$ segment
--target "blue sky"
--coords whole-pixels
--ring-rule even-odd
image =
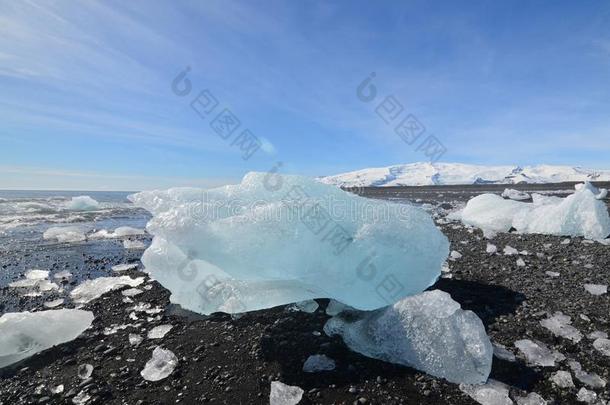
[[[447,149],[443,161],[485,164],[563,164],[610,169],[610,3],[605,1],[437,1],[141,1],[0,1],[0,188],[85,189],[142,189],[186,185],[211,186],[236,181],[248,171],[267,171],[281,161],[283,172],[318,176],[369,167],[427,160],[420,150],[403,142],[375,112],[376,104],[391,94],[404,106],[404,114],[413,114]],[[237,132],[247,128],[266,146],[244,161],[238,147],[216,135],[209,123],[222,108],[229,108],[242,123]],[[199,117],[188,104],[203,89],[208,89],[220,104],[206,120]],[[356,87],[373,71],[378,99],[365,104],[356,97]],[[189,65],[192,94],[180,98],[171,91],[172,80]]]

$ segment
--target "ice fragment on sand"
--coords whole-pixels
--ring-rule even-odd
[[[560,273],[551,271],[546,271],[545,274],[551,277],[556,278],[554,277],[559,277],[560,275]]]
[[[486,253],[493,254],[497,253],[497,246],[492,244],[487,244],[486,249]]]
[[[608,334],[606,332],[600,331],[595,331],[586,336],[591,340],[595,340],[599,338],[606,339],[608,338]]]
[[[450,259],[452,260],[456,260],[462,258],[462,254],[457,251],[453,250],[450,254]]]
[[[610,217],[605,203],[595,198],[601,193],[588,182],[576,186],[576,192],[563,199],[554,197],[547,197],[536,194],[532,195],[533,203],[528,203],[506,200],[494,194],[482,194],[471,199],[461,213],[461,218],[464,224],[479,227],[486,233],[508,232],[511,228],[515,228],[518,232],[555,235],[560,236],[583,236],[588,239],[603,239],[610,235]]]
[[[143,378],[149,381],[159,381],[169,376],[174,370],[178,363],[178,360],[174,353],[169,350],[160,347],[156,347],[152,354],[152,358],[146,363],[144,368],[140,373]]]
[[[85,405],[91,398],[91,397],[85,390],[81,390],[77,395],[72,398],[72,403],[75,405]]]
[[[526,265],[525,261],[521,258],[519,258],[516,262],[516,263],[518,267],[522,267],[526,266]]]
[[[141,290],[137,288],[132,288],[122,291],[122,295],[126,297],[132,297],[143,293],[143,290]]]
[[[50,310],[31,313],[32,312],[7,313],[0,317],[0,368],[24,359],[34,354],[58,344],[70,341],[77,337],[90,326],[94,318],[93,313],[85,311],[70,309],[61,309],[59,310]]]
[[[606,356],[610,356],[610,340],[606,338],[597,338],[593,343],[593,347],[599,351],[601,353]]]
[[[96,239],[106,238],[110,239],[115,238],[121,238],[131,236],[143,235],[146,232],[142,229],[135,228],[131,227],[125,226],[123,227],[116,228],[114,232],[109,232],[105,230],[102,230],[90,235],[89,234],[89,238]]]
[[[329,302],[327,307],[325,311],[327,315],[332,316],[338,315],[338,314],[347,309],[351,309],[351,308],[335,300],[331,299]]]
[[[148,333],[147,337],[150,339],[162,339],[173,327],[174,326],[167,324],[169,325],[163,325],[157,326],[150,330]]]
[[[515,362],[516,360],[516,356],[503,345],[497,343],[493,343],[493,352],[494,356],[500,359],[511,362]]]
[[[311,373],[323,371],[329,371],[335,369],[335,361],[325,355],[312,355],[308,357],[303,366],[303,371],[306,372]]]
[[[91,377],[94,367],[90,364],[81,364],[83,365],[79,365],[77,372],[79,378],[85,380]]]
[[[607,293],[607,289],[608,287],[607,285],[595,284],[585,284],[584,287],[586,291],[593,295],[599,296]]]
[[[504,255],[515,255],[519,253],[518,250],[512,247],[507,245],[503,250]]]
[[[64,299],[60,298],[55,300],[49,301],[44,303],[44,306],[48,308],[54,308],[59,306],[63,304],[64,303]]]
[[[74,302],[79,303],[87,303],[99,297],[108,292],[125,286],[136,287],[144,282],[144,277],[140,277],[133,279],[128,276],[123,276],[119,277],[102,277],[95,279],[85,281],[71,291],[71,296]]]
[[[130,334],[129,333],[128,338],[130,345],[134,345],[136,346],[140,344],[143,340],[143,339],[140,335],[134,334]]]
[[[46,240],[50,240],[54,239],[61,243],[65,243],[85,241],[86,240],[85,231],[82,227],[76,226],[67,226],[65,227],[52,227],[46,230],[43,234],[43,238]]]
[[[544,367],[555,367],[555,362],[559,362],[565,360],[565,356],[558,352],[552,351],[545,345],[541,342],[524,339],[515,342],[515,346],[523,353],[528,363]]]
[[[587,389],[583,387],[578,391],[577,396],[577,400],[580,402],[591,404],[595,402],[597,398],[597,394],[595,392],[588,390]]]
[[[386,306],[406,296],[419,293],[435,282],[440,274],[440,269],[449,252],[448,240],[435,225],[428,213],[414,206],[364,198],[308,178],[297,176],[282,176],[281,187],[269,187],[266,173],[248,173],[240,184],[208,190],[183,188],[141,193],[130,196],[135,205],[148,210],[154,214],[146,229],[155,237],[141,260],[147,271],[172,293],[171,300],[186,309],[207,314],[218,311],[239,313],[318,298],[331,298],[361,310],[371,310]],[[333,215],[338,205],[349,208],[349,212]],[[387,286],[394,286],[391,294],[387,294]]]
[[[582,339],[582,335],[580,331],[571,325],[571,317],[565,315],[561,312],[556,312],[554,315],[546,319],[540,321],[541,326],[547,329],[557,336],[563,337],[577,343]]]
[[[138,265],[137,263],[132,263],[130,264],[121,264],[113,266],[112,265],[112,270],[115,272],[119,272],[126,271],[130,270],[135,269],[139,266]]]
[[[406,298],[388,307],[374,311],[360,313],[356,319],[345,319],[340,316],[329,319],[323,330],[329,335],[341,335],[348,347],[355,351],[371,357],[394,363],[410,366],[435,376],[444,378],[452,382],[479,383],[486,381],[491,369],[493,349],[480,319],[472,311],[465,311],[445,292],[436,290],[425,292],[416,296]]]
[[[550,379],[555,384],[559,387],[562,388],[569,388],[574,387],[574,385],[572,377],[570,373],[571,372],[560,370],[553,374]]]
[[[512,405],[513,401],[509,397],[509,387],[498,381],[490,379],[484,384],[479,385],[475,384],[460,384],[459,389],[481,405]]]
[[[533,393],[529,393],[526,397],[517,397],[516,400],[517,405],[547,405],[548,403],[547,401],[538,394],[534,392],[531,392]]]
[[[606,385],[606,381],[599,376],[598,374],[594,373],[588,373],[582,369],[581,363],[574,361],[569,361],[568,364],[577,379],[584,384],[592,388],[604,388]]]
[[[146,245],[142,241],[136,240],[124,240],[123,243],[123,247],[128,250],[135,249],[145,249]]]
[[[304,391],[300,388],[296,386],[290,386],[282,383],[278,381],[272,381],[271,383],[269,405],[296,405],[301,401]]]
[[[72,277],[72,273],[66,270],[64,270],[54,274],[53,278],[54,277],[56,279],[68,279]]]
[[[50,388],[50,392],[55,395],[60,394],[64,392],[64,385],[62,384]]]
[[[530,199],[532,197],[527,193],[516,190],[507,188],[502,192],[501,196],[512,200],[521,201]]]
[[[74,211],[84,211],[95,210],[99,208],[99,202],[88,196],[78,196],[72,198],[66,205],[66,209]]]
[[[319,305],[315,300],[304,300],[306,301],[301,301],[294,304],[288,308],[289,310],[298,311],[309,313],[313,313],[318,309]]]

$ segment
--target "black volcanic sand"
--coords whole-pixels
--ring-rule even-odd
[[[456,385],[409,368],[371,359],[349,350],[340,338],[329,338],[321,331],[328,317],[323,310],[328,300],[318,300],[322,307],[312,314],[289,311],[284,307],[252,312],[235,319],[225,314],[215,314],[209,317],[181,313],[169,305],[169,292],[154,281],[146,281],[152,288],[133,299],[167,309],[158,315],[138,314],[139,322],[128,318],[132,304],[124,303],[121,291],[111,292],[83,307],[95,313],[94,326],[74,341],[49,349],[0,372],[0,404],[71,403],[74,396],[83,390],[92,398],[86,403],[111,404],[164,404],[177,403],[268,404],[270,382],[276,380],[303,388],[305,393],[301,404],[475,404]],[[610,246],[584,243],[582,238],[572,238],[569,244],[560,244],[566,238],[536,235],[501,234],[489,241],[479,231],[466,228],[457,223],[439,224],[452,243],[452,248],[464,256],[449,263],[452,278],[442,278],[432,287],[446,291],[466,309],[474,311],[482,320],[492,341],[504,345],[519,358],[513,363],[495,358],[491,377],[512,386],[511,396],[535,392],[554,404],[575,404],[577,391],[584,385],[574,378],[576,388],[564,389],[555,386],[548,378],[559,369],[569,371],[567,360],[578,360],[587,372],[595,372],[610,383],[610,359],[594,349],[586,335],[596,330],[610,332],[610,295],[594,296],[583,290],[584,283],[610,284]],[[88,249],[86,244],[59,247],[74,254],[56,255],[48,254],[56,269],[79,270],[71,267],[85,265],[87,273],[113,275],[109,266],[135,260],[142,251],[122,253],[117,250]],[[518,339],[538,340],[568,357],[556,367],[529,367],[513,344]],[[157,382],[147,382],[139,375],[157,344],[173,351],[180,360],[172,376]],[[578,344],[555,336],[538,322],[556,311],[572,316],[573,325],[585,336]],[[337,362],[336,370],[311,374],[302,372],[303,362],[312,354],[326,354]],[[507,245],[530,253],[520,256],[526,263],[525,267],[516,266],[517,256],[484,253],[488,242],[496,245],[500,252]],[[146,340],[146,330],[162,324],[170,324],[174,327],[162,340]],[[91,364],[94,368],[91,379],[83,381],[77,375],[78,365]],[[110,335],[103,334],[106,327],[141,322],[140,328],[129,327]],[[4,267],[27,261],[28,257],[0,255]],[[138,333],[145,339],[138,347],[128,343],[129,333]],[[610,395],[607,388],[594,390],[602,400],[608,400]],[[48,389],[64,384],[64,392],[54,396]],[[26,307],[43,310],[42,300],[35,301]],[[5,288],[1,291],[3,299],[15,293]],[[545,270],[561,273],[556,279],[546,275]],[[144,274],[134,270],[123,274],[140,277]]]

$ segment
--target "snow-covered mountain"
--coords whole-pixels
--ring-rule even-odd
[[[550,183],[571,182],[588,180],[593,181],[610,181],[610,170],[594,170],[577,167],[544,165],[528,166],[486,166],[455,163],[414,163],[380,168],[371,168],[320,178],[323,183],[338,185],[342,187],[387,186],[453,185],[462,184],[485,184]]]

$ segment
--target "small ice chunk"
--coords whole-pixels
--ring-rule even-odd
[[[94,367],[90,364],[81,364],[83,365],[79,365],[77,372],[79,378],[83,380],[90,378],[93,372]]]
[[[50,308],[55,308],[63,304],[64,303],[64,299],[60,298],[55,300],[45,302],[44,305],[45,307]]]
[[[516,265],[519,267],[525,267],[526,265],[525,261],[521,258],[520,258],[516,261]]]
[[[27,271],[25,275],[26,279],[34,280],[38,280],[47,279],[49,276],[49,271],[43,270],[38,270],[34,269],[36,270],[31,270]]]
[[[50,392],[55,395],[56,395],[60,394],[64,392],[64,385],[62,384],[50,388]]]
[[[450,260],[456,260],[462,258],[462,254],[457,251],[453,250],[452,250],[450,254]]]
[[[591,340],[595,340],[599,338],[606,339],[608,338],[608,334],[606,332],[600,331],[595,331],[586,336]]]
[[[546,319],[540,321],[541,326],[547,329],[557,336],[563,337],[577,343],[582,339],[582,335],[580,331],[571,325],[572,321],[570,316],[565,315],[561,312],[556,312],[554,315]]]
[[[271,405],[294,405],[298,404],[301,400],[304,393],[304,390],[296,386],[290,386],[282,383],[278,381],[272,381],[271,383],[269,403]]]
[[[498,343],[493,343],[493,352],[494,356],[502,360],[508,361],[511,362],[515,362],[516,360],[516,356],[503,345]]]
[[[577,400],[580,402],[591,404],[595,402],[597,398],[597,394],[593,391],[587,390],[587,389],[583,387],[578,391],[577,396]]]
[[[493,254],[497,253],[498,250],[496,245],[490,244],[488,242],[486,249],[486,253]]]
[[[46,230],[43,234],[43,239],[48,240],[54,239],[61,243],[81,242],[86,240],[85,231],[82,227],[76,226],[66,226],[64,227],[52,227]]]
[[[168,324],[167,325],[163,325],[157,326],[150,330],[147,335],[148,339],[162,339],[173,327],[172,325]]]
[[[137,263],[132,263],[128,264],[121,264],[113,266],[112,265],[112,270],[115,272],[121,272],[130,270],[135,269],[139,266],[138,265]]]
[[[72,277],[72,273],[66,270],[64,270],[54,274],[53,278],[54,277],[56,279],[68,279]]]
[[[486,383],[481,385],[473,384],[465,384],[463,383],[459,385],[459,389],[481,405],[513,405],[513,401],[509,398],[509,387],[501,382],[492,379],[488,379]]]
[[[505,255],[516,255],[519,253],[518,250],[508,245],[503,249],[504,256]]]
[[[459,304],[451,299],[450,295],[440,290],[432,290],[414,296],[405,298],[391,306],[374,311],[364,312],[346,319],[340,316],[333,317],[325,324],[324,331],[329,335],[341,335],[349,348],[367,356],[394,363],[410,366],[435,376],[444,378],[452,382],[481,383],[487,380],[491,369],[493,349],[481,320],[472,312],[462,310]]]
[[[138,346],[143,340],[143,339],[140,335],[136,334],[131,334],[131,332],[128,336],[128,340],[130,344],[131,345]]]
[[[156,347],[153,352],[150,360],[146,363],[144,368],[140,373],[143,378],[149,381],[158,381],[166,378],[173,372],[178,363],[178,359],[172,351],[160,347]]]
[[[517,397],[516,400],[517,405],[547,405],[548,403],[545,399],[538,394],[534,392],[531,392],[533,393],[529,393],[526,397]]]
[[[585,284],[584,287],[586,291],[593,295],[599,296],[607,293],[607,289],[608,287],[607,285],[595,284]]]
[[[569,361],[568,364],[577,379],[584,384],[592,388],[604,388],[606,385],[606,381],[597,374],[595,373],[588,373],[582,369],[582,367],[580,363],[576,361]]]
[[[94,316],[92,312],[72,309],[60,309],[35,312],[6,313],[0,317],[0,368],[19,361],[55,345],[73,340],[77,337],[86,329],[91,326]]]
[[[74,211],[86,211],[95,210],[99,209],[99,202],[88,196],[78,196],[72,198],[66,205],[66,209]]]
[[[515,346],[523,353],[528,363],[544,367],[554,367],[556,362],[559,362],[565,360],[565,356],[558,352],[552,351],[545,345],[541,342],[526,339],[515,341]]]
[[[593,343],[593,347],[599,351],[601,353],[606,356],[610,356],[610,340],[606,338],[597,338]]]
[[[132,297],[143,293],[143,290],[141,290],[137,288],[131,288],[123,291],[122,290],[122,295],[128,297]]]
[[[120,277],[102,277],[92,280],[87,280],[82,283],[71,291],[71,296],[74,302],[79,303],[87,303],[98,298],[104,294],[113,290],[121,288],[125,286],[136,287],[144,282],[144,277],[140,277],[133,279],[128,276],[122,276]]]
[[[85,405],[91,398],[91,397],[85,390],[81,390],[77,395],[72,398],[72,403],[75,405]]]
[[[309,313],[313,313],[318,309],[319,305],[315,300],[304,300],[306,301],[301,301],[294,304],[287,309],[294,311],[299,311]]]
[[[517,201],[521,201],[531,199],[531,197],[528,193],[519,191],[518,190],[506,188],[502,193],[501,195],[502,197]]]
[[[127,239],[123,241],[123,245],[124,249],[130,250],[141,249],[145,249],[146,245],[142,241],[136,240],[129,240]]]
[[[570,372],[561,370],[553,374],[550,379],[555,384],[559,387],[562,388],[570,388],[575,386]]]
[[[327,371],[334,370],[336,366],[334,360],[322,354],[323,355],[312,355],[308,357],[303,366],[303,371],[306,372],[311,373],[323,371]]]
[[[551,277],[556,278],[554,277],[559,277],[560,275],[560,273],[551,271],[546,271],[545,274]]]
[[[329,302],[327,307],[325,311],[327,315],[332,316],[334,316],[349,308],[349,307],[342,303],[338,301],[331,299]]]
[[[571,239],[569,238],[567,238],[563,240],[559,243],[562,245],[569,245],[571,243]]]

